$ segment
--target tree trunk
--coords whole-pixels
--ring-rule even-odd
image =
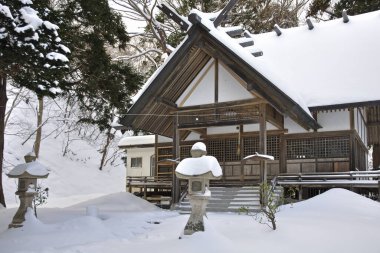
[[[0,204],[2,204],[5,208],[6,206],[5,199],[4,195],[2,179],[3,171],[3,165],[4,145],[4,137],[5,127],[4,123],[6,107],[7,100],[6,85],[6,76],[5,74],[0,72]]]
[[[100,165],[99,170],[102,170],[105,163],[108,152],[108,149],[112,139],[113,139],[113,134],[111,133],[111,129],[112,128],[108,129],[106,142],[102,151],[102,156]]]
[[[37,158],[39,157],[40,145],[41,144],[42,128],[43,108],[43,97],[38,96],[38,103],[37,122],[37,127],[36,136],[34,144],[34,151]]]

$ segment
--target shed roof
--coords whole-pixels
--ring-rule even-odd
[[[155,135],[144,135],[142,136],[128,136],[124,137],[119,141],[118,146],[119,147],[128,147],[144,145],[153,145],[155,142]]]

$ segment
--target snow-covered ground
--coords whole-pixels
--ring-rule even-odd
[[[114,166],[107,165],[102,171],[98,170],[100,158],[99,147],[82,139],[71,131],[69,151],[62,157],[62,150],[66,145],[67,135],[57,133],[61,130],[57,123],[59,107],[52,106],[44,119],[52,117],[44,127],[44,131],[39,162],[48,167],[50,174],[47,179],[38,181],[45,187],[49,187],[48,203],[38,208],[38,220],[30,212],[23,228],[7,229],[19,203],[15,194],[17,181],[3,175],[4,185],[8,208],[0,208],[0,253],[30,252],[47,253],[86,253],[153,252],[158,253],[197,252],[202,253],[227,252],[314,253],[356,252],[379,253],[378,234],[380,230],[380,203],[371,200],[342,189],[334,189],[312,199],[289,206],[282,207],[277,217],[278,230],[274,231],[264,224],[261,224],[251,216],[234,213],[208,213],[205,219],[206,231],[179,239],[189,215],[180,215],[175,211],[164,211],[139,198],[125,192],[125,168],[121,162]],[[5,173],[16,165],[24,162],[23,156],[32,150],[33,138],[26,140],[35,128],[35,111],[31,110],[32,106],[22,104],[14,112],[7,131],[5,147]]]
[[[38,214],[38,220],[30,213],[23,228],[7,229],[7,226],[16,209],[0,209],[0,248],[2,253],[29,252],[101,253],[126,252],[185,252],[274,252],[291,253],[306,252],[310,253],[331,252],[356,252],[379,253],[378,234],[380,226],[380,207],[379,203],[342,189],[334,189],[316,197],[296,204],[282,207],[277,217],[278,230],[274,231],[264,224],[259,224],[253,217],[234,213],[209,213],[205,219],[206,231],[179,239],[189,215],[180,215],[174,211],[164,211],[128,193],[116,193],[64,208],[40,208]]]

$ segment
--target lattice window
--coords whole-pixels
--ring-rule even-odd
[[[244,151],[243,155],[246,156],[254,154],[255,152],[259,152],[260,154],[259,147],[259,137],[248,137],[243,139],[244,147]],[[267,136],[267,153],[268,155],[272,155],[277,161],[279,158],[279,137],[277,136]]]
[[[180,152],[180,156],[181,160],[185,159],[186,158],[191,157],[190,151],[192,146],[188,145],[190,146],[181,146]]]
[[[240,160],[240,156],[237,151],[238,151],[238,140],[236,139],[226,139],[225,142],[225,161],[229,162],[232,161],[238,161]]]
[[[335,158],[348,157],[349,155],[349,138],[347,137],[336,137],[332,138],[320,138],[316,139],[315,143],[316,147],[316,156],[319,158]]]
[[[172,147],[159,147],[158,150],[158,155],[171,155],[172,153]]]
[[[315,157],[314,146],[314,139],[289,139],[291,140],[287,140],[287,159],[304,159],[313,158]]]
[[[259,152],[259,138],[257,137],[248,137],[243,139],[243,151],[244,149],[243,155],[244,157],[250,155],[254,154],[255,152]]]
[[[267,139],[267,154],[273,156],[275,160],[278,160],[279,158],[279,137],[277,136],[268,136]]]
[[[322,137],[320,138],[296,139],[287,140],[287,159],[297,159],[320,158],[344,158],[349,156],[349,150],[350,150],[348,137]]]
[[[217,158],[219,162],[225,161],[224,160],[224,141],[222,140],[209,140],[207,144],[207,148],[208,154]]]

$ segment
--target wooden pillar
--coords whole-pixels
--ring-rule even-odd
[[[260,131],[259,132],[259,149],[261,154],[267,154],[267,140],[266,119],[266,104],[263,103],[259,105],[259,127]],[[263,161],[260,161],[260,183],[266,183],[267,181],[267,163],[265,160],[261,160]]]
[[[303,198],[303,188],[301,184],[298,189],[298,199],[300,202]]]
[[[178,127],[179,122],[178,121],[178,115],[177,113],[174,117],[173,122],[173,159],[175,160],[180,157],[180,145],[179,147],[180,141],[180,135]],[[175,172],[176,164],[173,164],[172,179],[172,203],[174,204],[178,203],[180,197],[180,193],[179,180],[176,176]]]
[[[287,171],[287,167],[286,169],[287,163],[287,151],[286,146],[287,148],[285,136],[286,135],[282,134],[279,137],[279,173],[286,173]]]
[[[243,181],[245,180],[244,165],[245,164],[243,160],[244,156],[244,152],[243,139],[243,133],[244,131],[242,123],[241,125],[239,125],[238,143],[239,154],[241,170],[240,171],[240,181],[244,182]]]
[[[147,177],[144,177],[144,190],[143,197],[146,201],[147,197]]]
[[[355,155],[355,134],[354,136],[355,130],[355,119],[354,110],[352,107],[350,110],[349,108],[350,116],[350,141],[350,152],[349,156],[350,162],[350,171],[355,171],[356,164]]]
[[[380,146],[379,144],[375,144],[374,146],[373,144],[373,151],[372,155],[373,159],[373,168],[376,169],[380,167]]]

